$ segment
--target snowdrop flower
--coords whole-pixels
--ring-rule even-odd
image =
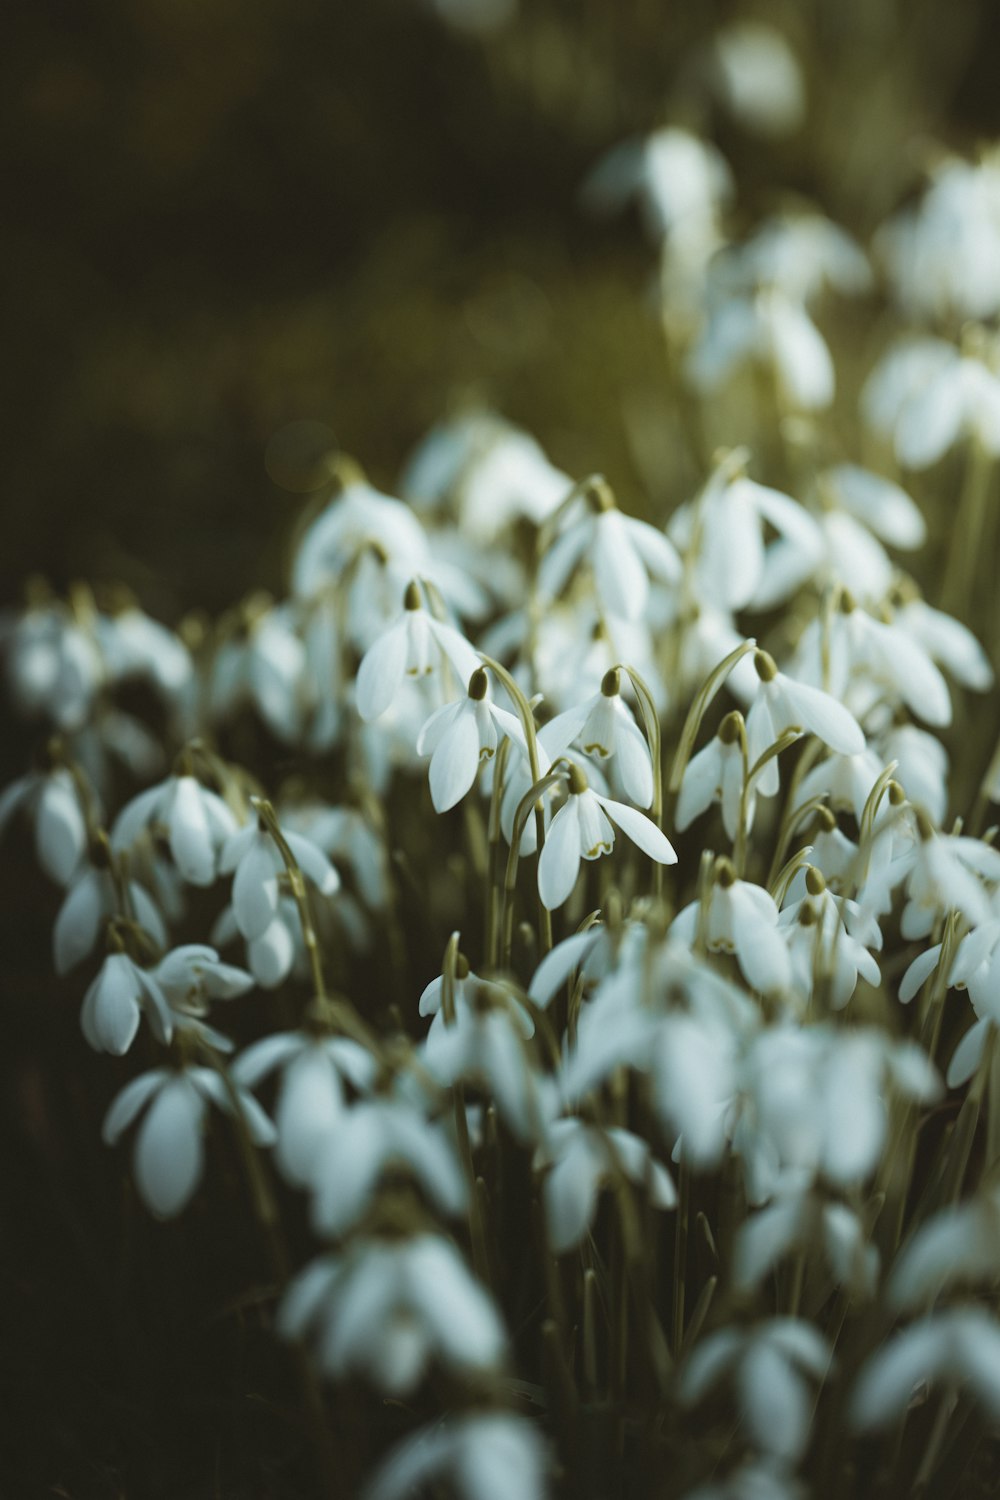
[[[993,1423],[1000,1421],[1000,1327],[983,1306],[971,1306],[947,1310],[919,1320],[888,1341],[867,1363],[852,1391],[849,1412],[853,1427],[864,1432],[903,1419],[917,1387],[925,1382],[969,1389]]]
[[[254,1089],[275,1069],[282,1071],[274,1119],[277,1138],[275,1157],[286,1179],[299,1186],[307,1186],[312,1180],[316,1158],[326,1137],[338,1126],[347,1108],[345,1081],[357,1092],[368,1093],[374,1085],[377,1068],[373,1055],[348,1038],[315,1036],[299,1032],[270,1034],[244,1050],[233,1064],[232,1077],[243,1088]]]
[[[841,463],[823,471],[818,477],[817,484],[821,498],[837,512],[845,513],[853,521],[862,523],[866,531],[898,550],[911,551],[921,547],[926,540],[926,523],[922,513],[909,495],[897,483],[856,464]],[[857,591],[857,584],[852,579],[852,586]]]
[[[762,994],[786,991],[790,983],[792,971],[787,947],[778,929],[778,909],[769,893],[761,887],[737,878],[730,860],[720,858],[717,862],[705,924],[705,939],[709,952],[733,953],[747,982]],[[683,909],[670,928],[672,936],[693,946],[698,932],[700,911],[696,900]]]
[[[429,779],[432,801],[437,812],[444,812],[455,806],[468,792],[474,783],[480,765],[494,756],[501,735],[507,735],[526,757],[527,747],[522,726],[516,716],[496,705],[489,696],[488,678],[484,668],[478,666],[470,676],[466,698],[439,708],[424,724],[417,741],[417,754],[431,754]]]
[[[101,615],[98,620],[98,639],[109,676],[115,681],[141,676],[150,681],[169,702],[179,702],[190,687],[194,670],[190,652],[174,632],[145,614],[134,602],[130,601],[112,615]]]
[[[207,1014],[213,1000],[230,1000],[246,993],[253,988],[254,980],[251,974],[221,961],[215,949],[203,944],[187,944],[174,949],[161,960],[152,971],[157,983],[173,1009],[185,1015],[199,1017]]]
[[[761,136],[778,138],[792,134],[802,124],[806,110],[805,82],[799,62],[786,37],[773,26],[754,20],[739,20],[719,29],[713,38],[709,63],[715,87],[721,100],[732,115],[744,128]]]
[[[875,918],[861,909],[855,902],[836,897],[828,890],[822,873],[811,865],[805,872],[806,897],[783,908],[778,924],[786,936],[792,961],[794,987],[806,1000],[811,1000],[817,979],[828,978],[830,986],[829,999],[834,1010],[843,1009],[852,997],[860,974],[868,984],[877,987],[881,981],[880,969],[868,948],[882,948],[882,935]]]
[[[735,711],[724,718],[716,735],[705,747],[690,759],[685,769],[678,797],[675,820],[678,831],[684,831],[698,817],[716,802],[720,803],[725,831],[730,840],[735,841],[739,828],[744,779],[747,770],[745,731],[741,715]],[[746,804],[746,825],[751,827],[753,820],[755,796],[751,789]]]
[[[832,403],[835,389],[834,366],[828,345],[802,305],[775,288],[747,295],[717,291],[710,305],[705,326],[685,361],[684,372],[696,391],[705,397],[715,393],[734,375],[738,368],[750,362],[761,366],[775,378],[783,402],[793,410],[809,412],[826,408]]]
[[[168,1043],[172,1036],[174,1021],[168,1001],[158,980],[152,972],[142,968],[122,951],[108,953],[99,972],[86,992],[81,1013],[81,1026],[86,1039],[94,1050],[122,1056],[130,1049],[138,1029],[144,1011],[156,1038],[162,1045]]]
[[[894,292],[904,308],[917,317],[986,320],[1000,310],[1000,273],[997,268],[1000,251],[1000,172],[995,151],[973,164],[949,156],[935,168],[930,185],[920,203],[893,216],[877,231],[875,251],[886,266]]]
[[[67,886],[78,869],[87,849],[88,839],[87,827],[77,790],[70,771],[57,766],[49,770],[32,772],[9,785],[0,796],[0,835],[18,810],[24,809],[33,821],[36,855],[43,870],[59,885]]]
[[[809,1381],[823,1382],[833,1359],[828,1343],[811,1324],[799,1318],[773,1318],[749,1330],[725,1329],[701,1339],[687,1361],[681,1375],[679,1394],[683,1405],[695,1405],[727,1373],[735,1379],[741,1415],[753,1444],[764,1452],[794,1463],[803,1454],[808,1440],[814,1396]]]
[[[633,198],[638,199],[651,234],[657,239],[707,237],[714,241],[717,215],[734,194],[733,178],[727,163],[713,146],[682,129],[667,127],[639,141],[632,140],[616,147],[600,160],[584,184],[583,195],[587,207],[600,212],[617,212]]]
[[[621,513],[604,482],[590,486],[586,500],[580,502],[541,560],[537,578],[538,599],[544,607],[562,593],[575,569],[585,559],[591,568],[597,597],[604,611],[631,621],[642,619],[647,608],[650,575],[670,585],[679,582],[682,567],[674,549],[664,534],[649,524]]]
[[[768,653],[758,650],[752,659],[760,682],[746,720],[749,758],[751,765],[787,731],[811,733],[840,754],[858,755],[866,748],[864,734],[851,713],[830,694],[795,680],[779,671]],[[780,787],[776,757],[763,768],[756,781],[757,789],[762,796],[774,796]]]
[[[418,505],[438,505],[449,498],[463,533],[481,543],[493,543],[517,518],[524,517],[538,526],[572,490],[572,480],[549,462],[539,444],[526,433],[491,414],[478,412],[437,424],[420,444],[405,469],[402,491]]]
[[[918,643],[936,663],[945,668],[956,681],[973,691],[984,692],[993,687],[995,676],[991,663],[976,637],[964,624],[942,611],[933,608],[920,598],[913,598],[903,603],[896,612],[895,623]]]
[[[945,341],[924,339],[897,345],[879,362],[862,391],[862,411],[869,426],[893,442],[899,462],[918,471],[934,465],[965,435],[992,457],[1000,455],[1000,379],[979,357],[961,353]]]
[[[794,795],[794,806],[801,807],[818,795],[825,795],[831,808],[850,812],[859,824],[870,794],[888,762],[895,757],[887,754],[884,760],[870,747],[855,755],[833,754],[816,763],[800,781]],[[832,831],[836,826],[835,821],[828,825],[827,831]]]
[[[424,1428],[395,1449],[379,1468],[363,1495],[363,1500],[408,1500],[415,1490],[444,1477],[459,1500],[507,1500],[514,1494],[521,1500],[545,1500],[548,1490],[545,1480],[545,1450],[536,1425],[525,1418],[501,1412],[474,1413],[452,1417],[431,1428]]]
[[[552,820],[538,863],[538,887],[541,900],[547,909],[554,910],[567,900],[576,882],[581,858],[592,860],[612,851],[615,837],[612,821],[650,858],[661,864],[676,864],[676,852],[653,821],[636,810],[593,791],[579,767],[570,765],[567,801]]]
[[[112,831],[112,847],[116,850],[130,849],[145,829],[164,828],[175,865],[184,880],[193,885],[207,886],[213,883],[219,871],[219,858],[222,848],[237,832],[239,826],[233,813],[221,797],[203,787],[193,774],[171,775],[159,785],[139,794],[119,814]]]
[[[372,644],[361,661],[356,682],[356,703],[361,717],[369,723],[383,715],[396,698],[405,675],[423,677],[435,671],[446,661],[452,666],[460,681],[466,683],[479,666],[478,657],[464,637],[453,627],[436,619],[423,607],[419,586],[413,581],[406,586],[403,612]]]
[[[315,1336],[321,1365],[332,1377],[344,1379],[361,1374],[386,1395],[402,1397],[416,1388],[432,1361],[439,1361],[462,1375],[499,1364],[506,1344],[500,1320],[488,1295],[471,1277],[456,1249],[440,1235],[419,1234],[399,1241],[373,1239],[356,1241],[349,1251],[314,1262],[291,1283],[280,1308],[277,1326],[286,1337]]]
[[[579,741],[587,755],[596,755],[602,762],[613,757],[625,793],[638,807],[648,808],[652,802],[654,789],[652,763],[648,744],[621,696],[621,671],[616,666],[604,674],[599,691],[577,706],[558,715],[545,726],[544,749],[553,760],[574,741]]]
[[[698,596],[729,609],[768,608],[786,598],[802,577],[807,577],[822,554],[822,536],[815,521],[804,508],[785,494],[749,479],[742,471],[746,451],[737,450],[720,461],[697,501],[680,509],[670,520],[670,535],[682,552],[696,546]],[[774,529],[779,540],[765,547],[765,527]],[[787,587],[784,574],[792,575]]]
[[[888,1293],[892,1306],[901,1311],[909,1311],[931,1302],[956,1284],[994,1286],[1000,1277],[1000,1259],[996,1253],[1000,1231],[1000,1204],[995,1193],[991,1192],[965,1203],[948,1206],[922,1224],[897,1257],[889,1280]]]
[[[70,885],[56,918],[53,934],[54,966],[59,975],[65,975],[90,953],[109,919],[119,914],[119,894],[110,868],[92,867],[80,871]],[[167,931],[159,910],[144,887],[131,879],[127,885],[129,903],[139,925],[160,949],[167,946]]]
[[[745,243],[723,249],[712,263],[711,276],[713,285],[748,290],[777,287],[790,299],[807,306],[827,289],[851,296],[863,293],[872,287],[872,275],[868,261],[860,246],[844,229],[815,210],[774,216],[761,223]]]
[[[870,1299],[876,1290],[880,1257],[876,1246],[868,1244],[862,1222],[845,1204],[834,1202],[823,1203],[816,1194],[809,1192],[780,1197],[745,1220],[738,1230],[734,1250],[734,1282],[740,1290],[749,1290],[757,1286],[794,1250],[809,1252],[818,1248],[838,1283],[855,1295]]]
[[[466,1184],[452,1141],[442,1127],[427,1120],[423,1112],[399,1099],[374,1098],[356,1103],[339,1118],[336,1128],[324,1134],[312,1166],[313,1222],[318,1232],[341,1236],[357,1224],[366,1211],[384,1173],[391,1168],[404,1168],[432,1203],[443,1215],[456,1216],[466,1207]]]
[[[954,910],[961,912],[973,926],[985,924],[992,916],[990,902],[981,880],[1000,881],[1000,852],[978,839],[936,833],[925,813],[918,809],[916,816],[917,837],[910,848],[873,873],[860,897],[861,904],[877,911],[888,910],[892,889],[904,881],[907,898],[901,920],[901,934],[908,940],[925,937],[930,933],[938,916]]]
[[[245,939],[247,965],[258,985],[269,990],[278,987],[291,972],[307,971],[307,959],[301,936],[301,921],[295,901],[290,895],[282,894],[279,886],[279,898],[275,914],[258,936]],[[223,947],[243,936],[233,907],[230,903],[220,914],[211,931],[211,942]]]
[[[629,1131],[615,1127],[603,1130],[575,1118],[559,1119],[548,1126],[544,1140],[536,1152],[534,1162],[535,1169],[548,1169],[544,1180],[543,1195],[549,1243],[554,1253],[561,1256],[581,1243],[594,1220],[600,1187],[623,1176],[639,1189],[649,1187],[651,1205],[662,1210],[676,1207],[677,1197],[672,1179],[666,1168],[653,1159],[647,1142]]]
[[[45,715],[63,731],[76,731],[89,719],[97,693],[105,681],[105,668],[96,642],[91,632],[83,628],[64,605],[53,603],[31,608],[13,622],[6,632],[8,682],[16,705],[27,716]]]
[[[324,803],[309,803],[281,808],[281,820],[294,831],[305,835],[336,863],[349,867],[359,894],[367,906],[374,910],[381,910],[387,904],[390,894],[388,863],[384,841],[362,810],[350,806],[328,807]]]
[[[450,1025],[439,1008],[421,1051],[429,1073],[442,1086],[453,1086],[462,1079],[484,1086],[513,1135],[522,1141],[538,1137],[543,1109],[532,1055],[524,1043],[535,1031],[529,1013],[500,986],[474,981],[471,974],[456,984],[454,1020]]]
[[[233,874],[232,903],[236,923],[242,935],[249,941],[262,938],[278,915],[280,895],[279,879],[287,874],[282,855],[271,833],[258,819],[249,823],[228,839],[222,851],[220,869],[223,874]],[[281,836],[306,879],[313,883],[321,895],[328,896],[340,889],[339,876],[322,851],[311,840],[282,828]]]
[[[163,1218],[174,1217],[186,1206],[198,1185],[204,1168],[203,1132],[206,1110],[210,1103],[230,1115],[235,1103],[221,1075],[209,1068],[193,1067],[180,1070],[156,1069],[138,1076],[117,1095],[106,1115],[102,1132],[105,1143],[113,1146],[145,1109],[146,1113],[135,1141],[134,1168],[139,1194],[150,1211]],[[272,1145],[274,1129],[251,1096],[237,1087],[235,1104],[255,1146]]]
[[[309,676],[310,657],[303,634],[305,616],[301,608],[291,603],[274,606],[267,596],[256,595],[244,604],[238,633],[222,643],[212,662],[208,700],[214,721],[227,719],[246,703],[251,704],[270,731],[284,743],[297,744],[306,733],[314,695]]]

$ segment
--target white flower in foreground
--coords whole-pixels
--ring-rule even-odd
[[[315,1036],[301,1032],[271,1034],[243,1051],[232,1066],[232,1079],[246,1089],[256,1088],[270,1072],[280,1068],[281,1078],[275,1111],[275,1125],[277,1133],[276,1161],[289,1181],[304,1187],[312,1181],[314,1164],[325,1137],[336,1128],[347,1108],[345,1081],[358,1092],[367,1093],[373,1086],[376,1074],[375,1058],[357,1043],[347,1038]]]
[[[654,789],[652,765],[649,747],[632,714],[621,698],[621,671],[616,666],[604,674],[599,691],[577,706],[558,715],[545,726],[544,748],[550,759],[554,759],[576,739],[587,754],[595,755],[602,761],[613,757],[625,793],[638,807],[648,808],[652,802]]]
[[[314,1336],[321,1365],[329,1375],[341,1379],[364,1374],[378,1390],[399,1398],[415,1389],[433,1360],[461,1373],[495,1367],[503,1357],[505,1338],[498,1314],[486,1291],[474,1281],[454,1246],[439,1235],[419,1234],[400,1241],[373,1239],[355,1241],[350,1250],[315,1261],[293,1281],[285,1295],[278,1316],[278,1328],[287,1337]]]
[[[417,1489],[443,1477],[461,1500],[545,1500],[549,1490],[545,1480],[546,1457],[544,1443],[535,1424],[522,1417],[501,1412],[486,1412],[450,1417],[439,1425],[422,1430],[390,1452],[363,1493],[362,1500],[409,1500]]]
[[[581,859],[593,860],[612,851],[615,839],[611,820],[650,858],[661,864],[676,864],[676,854],[666,837],[651,819],[635,809],[602,796],[590,788],[582,771],[571,764],[569,775],[569,794],[566,802],[552,820],[538,863],[538,891],[545,907],[553,911],[567,900],[576,882]]]
[[[713,739],[687,763],[682,780],[675,815],[676,829],[681,832],[716,802],[720,803],[725,831],[730,840],[735,840],[739,830],[741,804],[745,769],[745,737],[741,716],[734,712],[727,715]],[[748,828],[753,822],[755,795],[751,790],[746,802],[746,821]]]
[[[490,696],[486,670],[480,666],[470,675],[467,696],[457,702],[447,704],[433,713],[421,729],[416,746],[419,755],[431,754],[429,779],[432,801],[436,811],[443,812],[453,807],[468,793],[475,781],[480,764],[493,758],[501,735],[507,735],[526,757],[527,746],[520,722],[516,716],[494,704]]]
[[[924,813],[918,809],[915,820],[917,836],[908,850],[874,871],[859,897],[861,904],[878,912],[890,910],[892,889],[905,881],[907,900],[901,919],[901,934],[908,940],[929,936],[937,918],[953,910],[961,912],[973,926],[982,926],[994,916],[984,881],[1000,882],[1000,852],[980,839],[937,833]],[[880,841],[893,838],[891,829],[876,837],[876,848]]]
[[[794,987],[805,999],[811,999],[817,982],[829,984],[829,1002],[834,1009],[843,1009],[854,994],[859,974],[873,987],[881,982],[880,969],[868,948],[882,948],[882,936],[877,921],[849,899],[836,897],[828,890],[822,872],[810,865],[805,872],[806,896],[782,909],[778,927],[785,933],[792,961]]]
[[[222,852],[220,867],[222,874],[233,874],[232,901],[234,916],[241,934],[249,941],[262,938],[279,913],[280,891],[279,880],[287,873],[284,861],[277,845],[265,826],[255,819],[229,839]],[[324,854],[310,839],[285,829],[280,831],[302,873],[325,897],[339,890],[339,876]]]
[[[969,1390],[994,1424],[1000,1420],[1000,1326],[984,1307],[972,1306],[947,1310],[915,1322],[881,1348],[864,1367],[851,1395],[849,1412],[853,1427],[863,1431],[903,1419],[918,1386],[928,1383]]]
[[[651,525],[621,513],[606,486],[593,486],[570,514],[570,518],[543,557],[537,573],[538,600],[545,607],[560,595],[578,566],[585,559],[591,568],[598,601],[606,612],[632,622],[644,617],[649,597],[650,576],[670,585],[679,582],[682,564],[666,535]]]
[[[277,910],[273,918],[258,936],[245,939],[246,963],[258,985],[264,989],[273,989],[279,986],[290,973],[307,973],[308,959],[302,938],[301,919],[292,895],[281,893],[279,898]],[[211,930],[211,943],[224,946],[242,937],[231,903],[223,909]]]
[[[758,649],[752,656],[759,684],[746,721],[750,766],[786,732],[811,733],[840,754],[857,755],[865,749],[864,733],[852,714],[830,694],[795,680],[779,671],[769,654]],[[776,756],[763,769],[755,782],[761,796],[776,796],[780,785]]]
[[[705,923],[705,940],[709,951],[734,954],[747,983],[762,993],[775,993],[787,990],[791,981],[792,969],[787,947],[778,927],[779,913],[773,898],[760,886],[738,879],[729,860],[719,859],[713,883]],[[699,903],[695,900],[680,912],[671,926],[671,935],[693,947],[698,932],[700,915]]]
[[[442,663],[450,663],[461,683],[467,683],[480,664],[477,655],[466,639],[452,626],[438,620],[423,607],[419,585],[412,581],[406,588],[403,612],[376,639],[366,652],[360,664],[356,682],[356,700],[358,711],[366,723],[379,718],[397,698],[405,675],[421,678],[441,669]]]
[[[224,844],[237,832],[239,825],[233,813],[220,796],[208,790],[191,774],[172,775],[161,784],[138,795],[118,815],[112,831],[112,845],[115,850],[130,849],[144,830],[162,827],[166,833],[173,859],[183,879],[196,886],[211,886],[218,873],[219,854]]]
[[[147,1110],[136,1140],[133,1168],[141,1198],[152,1212],[166,1219],[179,1213],[190,1199],[200,1180],[204,1166],[203,1133],[205,1114],[210,1103],[230,1115],[236,1106],[255,1146],[270,1146],[274,1139],[273,1126],[250,1095],[235,1086],[236,1105],[222,1076],[209,1068],[193,1067],[180,1070],[156,1069],[138,1076],[117,1095],[106,1114],[102,1132],[105,1143],[112,1146],[143,1110]]]
[[[828,1343],[811,1324],[799,1318],[777,1317],[748,1330],[724,1329],[700,1340],[681,1372],[679,1395],[683,1405],[694,1405],[727,1373],[735,1379],[740,1411],[752,1442],[764,1452],[793,1462],[802,1455],[808,1442],[814,1396],[812,1382],[824,1381],[833,1357]]]
[[[188,1015],[201,1016],[207,1014],[214,1000],[228,1001],[246,993],[254,987],[254,975],[221,961],[215,949],[203,944],[187,944],[174,949],[160,961],[152,972],[157,982],[173,1009]]]
[[[57,767],[51,770],[29,773],[8,786],[0,796],[0,836],[16,811],[23,808],[33,821],[36,855],[42,868],[58,885],[67,885],[79,867],[86,851],[88,842],[87,828],[76,787],[68,770]]]
[[[167,998],[153,973],[140,967],[122,951],[108,954],[99,972],[86,992],[81,1013],[81,1025],[85,1038],[94,1050],[121,1056],[128,1051],[137,1033],[141,1017],[145,1013],[156,1038],[162,1044],[168,1043],[172,1036],[174,1020]]]
[[[648,1143],[633,1133],[615,1126],[604,1130],[574,1118],[555,1120],[547,1129],[545,1139],[534,1156],[535,1169],[547,1169],[542,1191],[550,1246],[557,1256],[579,1245],[592,1224],[596,1211],[599,1190],[621,1176],[640,1189],[650,1188],[649,1200],[654,1208],[665,1209],[676,1207],[677,1197],[673,1181],[667,1169],[653,1158]]]
[[[322,1138],[312,1169],[314,1227],[321,1233],[341,1235],[357,1224],[368,1208],[386,1170],[404,1169],[441,1213],[454,1217],[466,1207],[467,1187],[451,1137],[442,1126],[428,1121],[423,1111],[401,1101],[388,1098],[375,1098],[354,1104]]]

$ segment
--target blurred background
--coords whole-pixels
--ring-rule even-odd
[[[596,223],[580,210],[579,185],[601,151],[664,122],[692,124],[715,138],[735,167],[746,222],[775,206],[776,188],[808,195],[861,236],[918,183],[932,139],[961,147],[1000,129],[993,6],[938,0],[803,0],[791,5],[677,4],[631,0],[333,0],[41,0],[8,13],[0,103],[7,209],[0,235],[6,352],[3,599],[17,599],[26,574],[42,571],[60,588],[72,577],[126,578],[153,612],[170,619],[194,604],[216,610],[256,583],[281,587],[281,542],[297,509],[279,453],[268,469],[268,445],[292,421],[320,422],[390,491],[405,453],[431,422],[463,400],[485,400],[538,436],[557,464],[574,474],[601,468],[627,493],[638,481],[629,429],[657,423],[665,404],[660,337],[645,291],[656,257],[629,218]],[[774,141],[743,132],[714,105],[705,84],[705,49],[718,26],[747,15],[772,22],[791,42],[806,77],[808,108],[799,130]],[[665,444],[662,483],[672,483]]]
[[[315,446],[334,441],[390,493],[407,452],[436,419],[468,402],[486,403],[531,431],[567,473],[606,472],[629,509],[660,516],[701,478],[685,466],[650,286],[656,255],[632,217],[596,222],[581,210],[580,186],[597,157],[621,140],[668,122],[692,126],[715,140],[735,168],[743,228],[796,194],[811,198],[861,238],[918,187],[938,145],[964,150],[1000,133],[995,7],[987,0],[805,0],[785,5],[609,0],[165,0],[34,0],[5,14],[0,141],[7,208],[0,231],[5,457],[0,600],[16,603],[28,577],[126,581],[149,611],[172,624],[193,607],[217,612],[257,585],[283,590],[285,543],[315,481]],[[136,1209],[98,1135],[105,1102],[133,1070],[77,1046],[73,1003],[53,1006],[48,964],[52,892],[24,866],[5,860],[3,937],[13,1115],[1,1251],[0,1494],[62,1497],[285,1496],[311,1493],[282,1353],[246,1307],[228,1305],[232,1285],[272,1294],[238,1223],[226,1237],[203,1194],[180,1225],[160,1226]],[[791,44],[805,76],[807,108],[798,128],[775,139],[741,129],[709,88],[711,40],[720,27],[748,17],[773,23]],[[6,744],[4,783],[22,770],[23,745]]]

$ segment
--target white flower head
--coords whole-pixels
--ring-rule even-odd
[[[850,711],[828,693],[800,682],[779,671],[768,653],[758,650],[753,658],[759,682],[746,722],[749,758],[751,765],[786,732],[811,733],[842,755],[859,755],[865,748],[865,735]],[[780,787],[776,757],[764,766],[755,784],[761,796],[774,796]]]
[[[493,758],[501,735],[507,735],[526,757],[527,747],[522,727],[516,716],[496,705],[491,699],[486,669],[480,666],[470,674],[467,697],[438,709],[424,724],[417,741],[417,752],[422,755],[430,753],[430,786],[432,801],[436,811],[443,812],[455,806],[472,789],[480,764]]]
[[[130,849],[143,830],[161,828],[165,831],[175,865],[183,879],[192,885],[207,886],[213,883],[219,871],[219,857],[223,846],[238,830],[238,821],[221,797],[202,786],[193,774],[171,775],[161,784],[138,795],[119,814],[112,831],[112,847],[116,850]]]
[[[443,664],[450,664],[461,683],[467,683],[480,664],[476,653],[456,628],[437,619],[424,608],[418,584],[412,581],[406,587],[403,612],[375,640],[361,660],[356,683],[356,703],[361,717],[368,723],[383,715],[396,698],[405,676],[423,678],[440,671]]]
[[[206,1110],[210,1103],[229,1115],[237,1108],[255,1146],[269,1146],[274,1142],[274,1128],[251,1096],[237,1086],[229,1087],[220,1074],[207,1067],[192,1067],[181,1070],[155,1069],[136,1078],[119,1093],[108,1110],[102,1129],[105,1143],[113,1146],[127,1128],[146,1110],[135,1144],[134,1169],[139,1194],[151,1212],[163,1218],[174,1217],[184,1208],[199,1184],[204,1166],[203,1132]]]
[[[545,726],[543,746],[551,760],[561,754],[576,740],[586,753],[605,762],[614,756],[614,765],[626,796],[639,808],[648,808],[652,802],[654,789],[652,764],[649,747],[630,710],[621,698],[621,669],[614,667],[605,672],[599,691],[577,706],[558,715]]]
[[[662,831],[641,812],[593,791],[579,767],[571,764],[568,783],[569,793],[566,802],[552,820],[538,863],[538,887],[541,900],[548,910],[556,909],[567,900],[575,885],[581,859],[593,860],[612,851],[615,838],[612,822],[648,856],[660,864],[676,864],[676,853]]]
[[[87,1041],[97,1051],[123,1055],[129,1050],[138,1030],[141,1016],[145,1013],[156,1038],[162,1044],[169,1043],[173,1030],[174,1022],[169,1003],[155,975],[137,964],[122,951],[108,953],[99,972],[86,992],[81,1013],[81,1026]]]
[[[266,824],[258,820],[249,823],[230,838],[223,849],[220,864],[221,873],[233,874],[232,901],[234,916],[240,932],[250,942],[262,938],[279,914],[282,880],[287,873],[282,853]],[[323,852],[310,839],[283,828],[280,835],[304,875],[324,897],[335,893],[340,887],[339,875]]]
[[[549,1493],[545,1478],[546,1452],[536,1424],[526,1418],[501,1411],[485,1411],[453,1416],[430,1428],[424,1428],[398,1446],[378,1468],[361,1500],[408,1500],[421,1487],[444,1478],[459,1500],[543,1500]]]
[[[689,760],[682,779],[676,810],[676,827],[681,832],[716,802],[720,804],[725,832],[732,841],[736,839],[739,829],[744,780],[747,769],[745,731],[741,715],[735,711],[724,718],[718,732],[706,746]],[[746,821],[748,829],[753,823],[755,796],[751,788],[746,800]]]
[[[681,565],[675,549],[664,534],[651,525],[621,513],[605,483],[592,483],[585,498],[572,510],[571,517],[543,557],[537,575],[538,598],[545,605],[558,598],[581,562],[586,561],[591,569],[596,596],[603,610],[630,622],[645,616],[650,592],[650,576],[670,585],[680,581]]]
[[[560,1256],[580,1244],[594,1220],[600,1188],[622,1176],[638,1188],[649,1186],[651,1206],[661,1209],[673,1208],[677,1201],[674,1183],[667,1169],[652,1157],[648,1144],[634,1133],[615,1127],[602,1130],[573,1117],[551,1122],[534,1159],[534,1167],[547,1169],[542,1189],[549,1243],[554,1253]]]
[[[67,886],[79,869],[88,846],[88,832],[78,790],[70,771],[57,765],[49,770],[32,772],[9,785],[0,796],[0,835],[16,811],[23,808],[33,820],[35,848],[39,863],[48,876],[60,885]]]

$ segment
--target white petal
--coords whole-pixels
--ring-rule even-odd
[[[240,862],[235,875],[232,892],[232,903],[237,923],[243,936],[250,940],[262,937],[277,914],[279,895],[274,850],[266,834],[258,833],[255,842]]]
[[[611,819],[633,843],[651,858],[661,864],[676,864],[677,856],[670,842],[653,821],[638,810],[594,793],[595,797]]]
[[[36,847],[41,864],[54,881],[62,885],[68,882],[79,865],[86,849],[87,837],[86,827],[75,789],[57,774],[47,778],[39,799],[36,816]]]
[[[598,595],[605,609],[612,614],[631,620],[642,618],[648,595],[648,578],[635,550],[620,513],[613,509],[603,513],[597,519],[591,555]]]
[[[677,830],[683,832],[693,821],[710,807],[721,789],[722,767],[721,742],[714,736],[688,763],[683,776],[676,809],[675,820]]]
[[[570,794],[566,803],[554,817],[548,831],[542,851],[539,857],[537,877],[539,894],[543,904],[549,910],[555,910],[568,899],[576,882],[581,856],[578,797]]]
[[[796,726],[811,732],[839,753],[850,755],[860,754],[865,748],[865,738],[860,726],[851,713],[829,694],[779,674],[779,679],[787,714],[787,727]]]
[[[575,1131],[567,1148],[546,1176],[543,1187],[543,1198],[550,1244],[555,1254],[563,1254],[581,1242],[592,1221],[596,1205],[599,1172],[596,1168],[587,1138],[586,1127]]]
[[[455,806],[468,792],[475,781],[479,763],[479,732],[471,701],[466,699],[461,710],[440,740],[431,759],[429,779],[432,801],[436,811],[441,813]]]
[[[335,868],[324,853],[310,838],[283,829],[284,837],[303,874],[315,885],[322,895],[328,896],[340,889],[340,878]]]
[[[164,1084],[147,1114],[137,1138],[135,1156],[135,1174],[140,1193],[149,1209],[163,1217],[170,1217],[178,1213],[189,1200],[201,1175],[203,1160],[201,1129],[204,1107],[193,1086],[184,1076],[178,1076]]]
[[[66,974],[90,952],[96,940],[102,914],[105,910],[104,881],[100,872],[88,869],[70,888],[59,911],[54,928],[54,959],[56,971],[60,976]]]
[[[367,723],[373,721],[386,711],[398,693],[405,671],[408,646],[408,626],[404,616],[390,626],[373,644],[366,653],[359,667],[355,689],[358,712]]]
[[[169,817],[169,838],[172,857],[182,878],[194,885],[205,886],[212,884],[215,876],[215,855],[206,812],[202,802],[201,788],[194,776],[182,776],[177,779]]]
[[[132,1080],[114,1099],[106,1114],[102,1127],[102,1138],[107,1145],[114,1145],[124,1131],[128,1128],[164,1081],[170,1075],[166,1069],[159,1068],[149,1071]]]

